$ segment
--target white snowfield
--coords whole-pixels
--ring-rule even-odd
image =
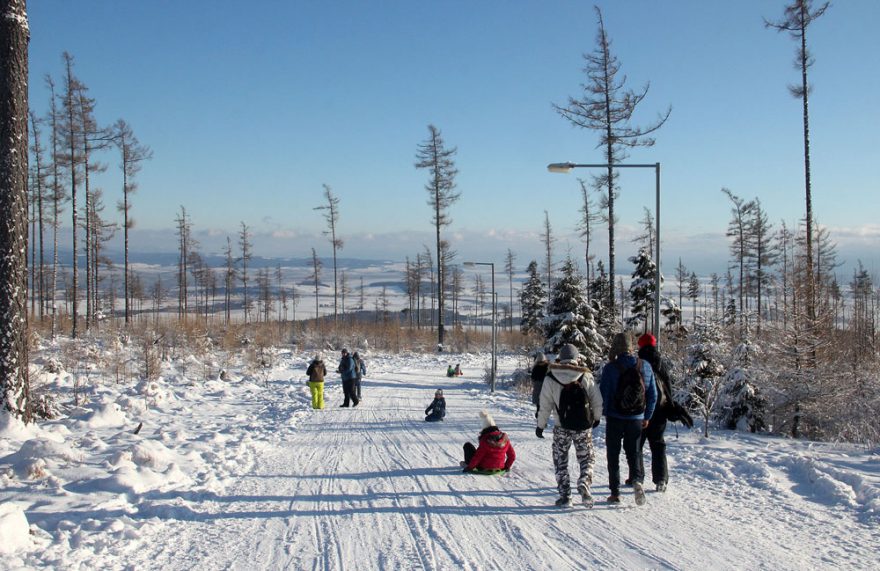
[[[266,385],[234,377],[229,381],[191,381],[175,368],[159,381],[126,388],[107,380],[89,393],[90,402],[66,419],[26,428],[4,413],[0,417],[0,569],[103,569],[481,570],[656,569],[877,569],[880,562],[880,463],[879,451],[719,431],[704,442],[697,431],[669,428],[667,435],[671,475],[668,493],[655,493],[647,476],[648,503],[635,508],[631,490],[625,487],[622,506],[609,507],[603,423],[595,432],[594,508],[557,508],[549,438],[537,440],[532,405],[509,389],[490,394],[481,380],[486,355],[369,355],[362,405],[344,410],[338,379],[327,383],[325,411],[311,411],[304,376],[307,355],[281,355]],[[459,466],[464,441],[476,441],[482,408],[488,409],[513,443],[518,457],[510,473],[501,477],[463,474]],[[445,390],[448,414],[445,422],[425,423],[423,413],[437,387]],[[448,362],[462,362],[464,378],[445,378]],[[511,372],[519,359],[504,357],[500,363],[502,373]],[[572,453],[570,466],[574,480],[578,469]]]

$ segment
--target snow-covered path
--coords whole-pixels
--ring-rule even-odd
[[[649,493],[647,506],[636,508],[628,489],[619,508],[601,502],[608,493],[603,428],[596,431],[595,509],[557,509],[549,439],[535,439],[532,407],[506,390],[491,396],[475,378],[446,379],[443,366],[429,357],[373,359],[361,406],[342,410],[339,383],[329,383],[324,412],[302,408],[306,391],[300,370],[278,370],[268,387],[257,391],[222,391],[207,409],[212,417],[188,422],[190,440],[216,441],[218,475],[197,474],[189,489],[146,492],[130,500],[136,507],[106,505],[88,512],[97,539],[73,541],[62,559],[57,541],[45,551],[42,563],[63,561],[72,568],[137,569],[385,569],[730,569],[874,568],[880,558],[878,515],[880,467],[876,454],[833,457],[834,447],[727,433],[703,442],[697,434],[668,432],[671,480],[667,494]],[[480,408],[488,408],[516,447],[517,463],[507,476],[463,475],[458,466],[463,442],[477,440]],[[443,388],[449,405],[446,422],[424,423],[423,412],[436,388]],[[134,531],[127,535],[106,522],[121,516]],[[48,525],[51,519],[36,509],[29,519]],[[28,563],[39,563],[35,553]]]

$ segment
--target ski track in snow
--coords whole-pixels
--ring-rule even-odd
[[[474,375],[459,379],[445,378],[446,356],[372,356],[370,373],[363,383],[364,400],[358,408],[338,408],[343,396],[337,380],[326,383],[324,411],[308,409],[302,359],[282,358],[265,387],[247,383],[203,391],[191,386],[186,391],[196,402],[168,401],[162,409],[170,429],[142,437],[161,440],[170,448],[214,444],[202,453],[190,486],[141,494],[101,495],[101,505],[77,496],[75,481],[59,493],[77,498],[71,513],[54,513],[51,498],[27,509],[28,520],[39,525],[39,547],[17,559],[22,568],[133,569],[488,570],[543,569],[874,569],[880,552],[880,459],[848,448],[722,431],[705,441],[694,431],[667,429],[670,481],[668,493],[653,493],[646,446],[648,505],[634,508],[631,489],[623,488],[623,505],[609,507],[603,424],[595,433],[594,508],[555,508],[556,489],[550,451],[551,439],[535,439],[532,406],[508,390],[490,394],[476,377],[486,359],[463,354],[459,360]],[[480,408],[490,409],[499,426],[509,434],[518,456],[512,472],[502,476],[463,475],[458,466],[464,441],[477,441]],[[445,390],[448,414],[445,422],[425,423],[423,411],[437,387]],[[112,440],[91,433],[80,444]],[[502,369],[511,370],[517,361],[512,356],[501,360]],[[569,466],[574,486],[578,469],[572,452]],[[621,457],[622,479],[628,470]]]

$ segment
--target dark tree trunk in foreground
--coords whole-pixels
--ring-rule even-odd
[[[25,0],[0,0],[0,98],[0,312],[0,405],[26,422],[30,421],[27,337],[27,237],[28,107],[28,50],[29,32]]]

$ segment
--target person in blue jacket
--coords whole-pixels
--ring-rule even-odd
[[[632,338],[628,333],[618,333],[613,338],[609,355],[609,361],[603,368],[600,382],[603,404],[603,413],[606,418],[606,447],[610,492],[608,503],[620,503],[620,473],[619,458],[622,444],[626,457],[634,491],[636,505],[643,505],[646,501],[643,485],[644,476],[640,454],[639,442],[643,430],[646,429],[653,414],[657,399],[657,391],[654,376],[650,364],[640,359],[634,354]],[[641,381],[644,387],[643,410],[620,411],[623,395],[620,380],[623,375],[632,376],[626,372],[639,366],[641,370]]]
[[[337,371],[341,375],[344,397],[344,403],[339,407],[349,407],[350,405],[356,407],[360,403],[356,393],[356,364],[354,359],[349,353],[348,349],[343,348],[341,353],[342,355]]]

